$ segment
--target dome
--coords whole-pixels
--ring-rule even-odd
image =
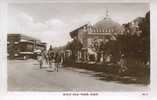
[[[110,18],[106,18],[106,16],[103,20],[99,21],[93,25],[92,30],[93,28],[93,32],[110,32],[110,33],[114,32],[118,33],[121,32],[122,28],[122,26],[118,23],[114,21]]]

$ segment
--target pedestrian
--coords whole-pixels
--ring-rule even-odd
[[[61,55],[57,52],[55,56],[55,66],[58,73],[58,69],[61,61]]]
[[[124,54],[122,54],[119,62],[120,67],[118,71],[118,73],[122,73],[126,72],[128,68],[127,67],[126,60],[124,56]]]
[[[39,50],[41,51],[37,53],[37,59],[39,63],[40,69],[42,69],[44,57],[43,55],[43,51]]]
[[[48,51],[48,58],[49,66],[51,69],[53,65],[53,69],[55,66],[54,65],[55,57],[55,53],[53,49],[52,50],[52,46],[51,45]]]
[[[60,67],[63,67],[64,58],[64,54],[63,50],[60,54],[61,59],[60,63]]]
[[[49,64],[48,57],[48,53],[46,49],[44,49],[43,53],[46,64]]]

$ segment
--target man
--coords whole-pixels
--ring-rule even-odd
[[[119,73],[123,73],[127,71],[128,70],[127,65],[127,64],[124,54],[122,54],[119,62],[120,67],[118,71]]]
[[[46,49],[44,49],[43,54],[46,64],[49,64],[48,57],[48,53]]]
[[[54,64],[55,56],[54,49],[53,51],[52,47],[51,45],[48,51],[48,57],[50,68],[52,68],[52,64]],[[54,66],[53,65],[53,67],[54,67]]]
[[[37,53],[37,59],[39,63],[40,67],[40,69],[42,69],[44,57],[43,55],[43,51],[41,51]]]
[[[59,65],[61,61],[61,55],[57,52],[55,56],[55,64],[57,72],[58,72]]]

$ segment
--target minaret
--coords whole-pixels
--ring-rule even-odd
[[[109,18],[109,12],[107,8],[106,10],[106,14],[105,18]]]

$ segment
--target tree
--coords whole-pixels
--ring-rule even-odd
[[[75,38],[74,37],[73,41],[67,44],[67,49],[71,50],[72,52],[71,58],[74,60],[72,61],[76,61],[76,57],[78,56],[77,53],[79,51],[82,49],[83,45],[80,41],[79,39]]]
[[[143,22],[143,24],[142,22],[139,26],[142,31],[141,37],[139,38],[143,41],[141,41],[142,48],[141,48],[143,52],[142,58],[143,56],[144,60],[143,58],[144,62],[148,62],[150,59],[150,11],[148,12],[147,13]]]

